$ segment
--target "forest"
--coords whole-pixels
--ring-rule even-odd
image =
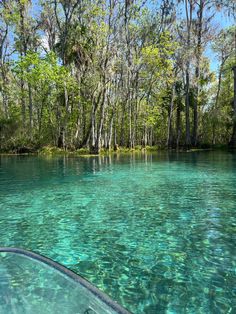
[[[117,150],[123,147],[131,149],[151,147],[176,149],[205,148],[220,145],[236,148],[236,0],[40,0],[1,0],[0,5],[0,152],[26,152],[36,151],[44,147],[55,147],[73,151],[84,149],[95,155],[102,150]]]

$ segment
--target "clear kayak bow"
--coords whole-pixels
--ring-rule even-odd
[[[0,248],[0,313],[3,314],[94,314],[129,314],[129,312],[111,299],[105,294],[99,290],[86,280],[63,266],[43,256],[26,250],[15,248]]]

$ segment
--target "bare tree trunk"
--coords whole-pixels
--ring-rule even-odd
[[[193,146],[197,146],[198,140],[198,103],[199,89],[200,71],[200,67],[202,51],[202,37],[203,17],[203,13],[205,2],[205,0],[200,0],[199,9],[197,13],[198,17],[198,29],[197,48],[197,60],[195,76],[196,76],[196,98],[194,102],[193,119],[193,140],[192,142]]]
[[[120,146],[123,147],[125,146],[125,105],[123,105],[122,113],[121,122],[120,138]]]
[[[78,117],[77,120],[76,126],[76,130],[74,138],[75,138],[75,142],[77,142],[79,137],[80,127],[80,117]]]
[[[172,120],[173,112],[174,100],[175,88],[175,84],[172,85],[171,97],[170,106],[168,112],[168,121],[167,136],[167,140],[166,144],[168,148],[171,148],[172,146],[173,135],[172,134]]]
[[[22,2],[18,0],[20,17],[20,38],[22,47],[21,47],[20,51],[21,57],[26,56],[27,52],[26,32],[25,29],[25,4]],[[24,95],[24,90],[25,86],[23,78],[21,78],[21,84],[20,82],[21,88],[21,96],[22,114],[23,125],[25,128],[26,122],[26,107]]]
[[[212,133],[212,144],[215,145],[216,143],[216,134],[217,118],[218,102],[221,88],[222,74],[223,67],[224,63],[224,61],[222,61],[219,72],[218,84],[217,88],[217,92],[214,107],[213,112],[213,116]]]
[[[134,98],[133,96],[135,103],[134,110],[134,114],[133,131],[133,146],[137,145],[137,128],[138,112],[138,84],[139,76],[139,72],[137,72],[135,78],[135,89]]]
[[[153,128],[151,125],[149,133],[149,138],[148,142],[149,146],[153,146]]]
[[[142,143],[143,141],[142,146],[145,148],[147,145],[147,127],[145,122],[143,133],[143,138]]]
[[[186,79],[185,94],[186,92],[185,101],[185,116],[186,122],[185,120],[186,129],[185,144],[186,148],[189,148],[191,144],[190,129],[190,95],[189,91],[190,87],[190,56],[188,55],[187,59],[186,66]],[[192,21],[193,5],[192,0],[185,0],[185,5],[187,24],[187,48],[188,54],[190,54],[191,36]],[[188,3],[189,5],[189,10],[188,7]]]
[[[82,109],[82,113],[83,121],[82,119],[83,127],[83,139],[85,139],[86,129],[86,120],[87,122],[86,113],[86,107],[84,103],[83,102]]]
[[[24,82],[22,78],[20,80],[21,97],[21,117],[23,126],[25,129],[26,121],[26,107],[24,93]]]
[[[181,133],[181,112],[180,103],[177,104],[176,117],[176,147],[178,150],[179,146]]]
[[[100,91],[99,94],[98,98],[95,104],[93,100],[93,104],[91,120],[91,138],[90,149],[90,153],[94,154],[98,154],[100,149],[101,139],[102,130],[103,126],[104,119],[105,105],[105,95],[106,91],[104,86],[103,88],[104,89]],[[102,98],[100,108],[100,122],[98,128],[97,130],[96,117],[96,113],[100,102],[101,96]]]
[[[96,109],[94,108],[94,104],[93,107],[91,115],[91,146],[92,148],[95,147],[96,139],[96,129],[95,131],[96,125],[95,126],[96,120]]]
[[[109,151],[111,148],[112,142],[113,132],[113,128],[114,114],[114,110],[113,110],[110,122],[109,132],[108,139],[107,147]]]
[[[234,148],[235,150],[236,146],[236,64],[233,68],[234,78],[234,91],[233,108],[233,130],[231,139],[230,143],[230,147]]]
[[[130,99],[129,101],[129,141],[128,146],[129,148],[133,148],[132,141],[132,105]]]
[[[118,150],[117,137],[117,112],[116,110],[114,117],[115,122],[114,125],[114,150]]]
[[[30,134],[30,138],[32,138],[33,122],[33,106],[32,93],[32,89],[31,84],[28,84],[28,89],[29,105],[29,119],[30,123],[29,126],[30,126],[29,130]]]
[[[186,133],[185,142],[186,148],[189,148],[191,144],[190,131],[190,112],[189,114],[190,107],[189,82],[189,61],[188,63],[186,73],[186,85],[185,89],[186,93],[185,100],[185,117]]]
[[[9,30],[9,26],[7,22],[5,20],[1,25],[0,45],[0,64],[2,80],[2,83],[0,87],[1,88],[2,100],[5,117],[7,118],[9,117],[8,106],[8,102],[7,83],[7,68],[5,62],[7,48],[8,44],[7,39]],[[6,9],[5,8],[8,1],[4,0],[2,2],[2,8]]]
[[[104,123],[105,113],[105,98],[106,90],[104,90],[103,95],[101,106],[100,115],[100,121],[97,136],[95,144],[95,150],[92,152],[98,154],[100,152],[101,146],[101,141],[102,131]]]
[[[6,75],[3,62],[1,62],[1,66],[2,82],[2,86],[1,90],[2,98],[3,107],[5,116],[7,118],[9,117],[9,113],[8,109],[9,101],[8,97],[7,88]]]
[[[129,116],[128,114],[129,120],[129,136],[127,145],[129,148],[133,148],[132,133],[132,116],[133,112],[132,107],[133,106],[132,101],[131,93],[132,77],[131,78],[132,74],[131,68],[132,64],[131,59],[131,52],[130,31],[129,27],[130,15],[130,8],[131,2],[127,1],[125,3],[125,31],[126,49],[127,69],[127,80],[126,84],[127,100],[127,105],[129,112]]]
[[[58,147],[61,148],[65,149],[66,147],[66,131],[68,114],[69,106],[69,99],[66,84],[64,84],[64,104],[63,104],[65,108],[65,117],[62,117],[61,113],[60,115],[60,119],[59,132],[58,143]]]

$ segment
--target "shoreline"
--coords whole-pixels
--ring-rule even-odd
[[[55,156],[78,157],[88,157],[105,156],[117,154],[143,153],[171,152],[186,153],[198,152],[209,151],[230,151],[230,148],[225,146],[220,146],[204,148],[196,148],[186,149],[182,148],[178,149],[172,149],[162,148],[155,146],[143,148],[138,147],[133,149],[126,148],[122,148],[122,147],[117,150],[106,150],[102,149],[99,154],[95,154],[89,153],[89,150],[84,148],[77,150],[66,150],[60,149],[56,147],[50,147],[46,146],[39,150],[25,153],[9,152],[0,152],[0,156],[46,156],[44,157],[51,156]]]

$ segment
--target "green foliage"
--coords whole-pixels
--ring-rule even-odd
[[[52,146],[45,146],[43,147],[38,151],[39,155],[47,155],[45,156],[52,155],[64,155],[65,151],[62,149]]]
[[[63,88],[64,84],[69,85],[73,85],[74,81],[71,77],[68,69],[61,65],[60,65],[58,60],[54,52],[50,52],[43,57],[41,57],[39,53],[29,51],[26,56],[22,57],[17,61],[13,70],[17,74],[19,78],[21,78],[37,88],[40,85],[41,88],[47,86],[48,88],[55,87]]]
[[[145,147],[162,147],[166,145],[168,133],[171,138],[172,146],[185,145],[187,98],[189,102],[189,115],[190,133],[193,133],[194,109],[197,103],[199,144],[213,142],[213,132],[219,143],[227,143],[232,132],[233,116],[232,104],[233,98],[233,77],[231,69],[235,64],[234,26],[219,32],[212,44],[212,48],[219,59],[219,67],[222,76],[220,90],[218,91],[218,75],[210,70],[210,61],[206,54],[205,43],[214,36],[209,32],[211,19],[206,19],[208,10],[203,12],[204,25],[201,39],[199,42],[199,15],[194,5],[192,27],[188,29],[189,24],[170,2],[166,9],[160,2],[128,1],[126,5],[118,1],[60,1],[41,0],[38,14],[32,14],[32,2],[28,0],[0,2],[0,31],[7,36],[0,36],[1,51],[0,74],[0,129],[1,149],[15,151],[17,147],[42,148],[41,154],[61,154],[73,150],[73,155],[88,154],[89,151],[106,153],[114,148],[125,146],[124,151],[141,150]],[[187,89],[187,71],[189,76],[189,85]],[[174,1],[177,6],[180,1]],[[188,44],[188,34],[191,40]]]
[[[163,32],[160,36],[159,42],[157,46],[152,45],[146,46],[142,49],[142,53],[143,67],[144,69],[142,75],[144,77],[149,75],[149,73],[152,73],[153,79],[156,80],[161,77],[165,77],[166,81],[170,84],[173,71],[173,60],[171,59],[177,46],[176,42],[171,41],[170,34],[167,32]]]

